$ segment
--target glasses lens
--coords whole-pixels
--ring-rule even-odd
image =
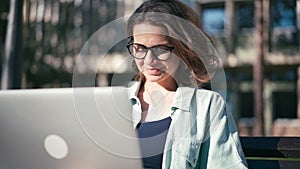
[[[136,58],[140,59],[144,58],[147,52],[147,49],[141,45],[137,44],[130,44],[128,47],[128,49],[131,55]]]
[[[171,47],[163,45],[159,45],[153,48],[152,49],[153,54],[158,58],[156,59],[163,60],[167,60],[169,58],[171,50],[174,48],[172,47]]]
[[[147,54],[148,50],[151,50],[152,55],[156,57],[159,60],[167,60],[170,56],[170,52],[172,51],[174,47],[163,45],[159,45],[148,48],[143,45],[139,44],[131,44],[127,46],[127,47],[129,51],[132,56],[138,59],[144,59]]]

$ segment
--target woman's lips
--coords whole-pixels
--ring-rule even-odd
[[[157,74],[161,72],[161,69],[159,68],[148,68],[145,70],[148,70],[146,71],[150,73],[148,74],[153,74],[153,75]]]

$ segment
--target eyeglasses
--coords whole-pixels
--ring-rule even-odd
[[[150,50],[153,56],[158,60],[164,61],[168,59],[170,57],[170,53],[174,48],[173,46],[169,46],[161,44],[160,45],[156,45],[151,47],[147,47],[141,44],[136,43],[132,43],[127,45],[127,48],[129,52],[134,58],[139,59],[144,59],[146,56],[149,50]]]

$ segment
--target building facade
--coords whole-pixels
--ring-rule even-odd
[[[226,74],[229,97],[229,99],[233,106],[233,110],[236,114],[238,121],[240,133],[244,135],[300,135],[300,123],[299,119],[300,113],[299,107],[300,49],[300,0],[295,0],[199,0],[195,2],[201,18],[203,28],[217,39],[217,45],[222,57]],[[255,133],[255,127],[261,125],[260,132]],[[262,89],[257,91],[256,85],[260,85]],[[261,100],[257,99],[257,96],[261,96]],[[261,112],[256,112],[260,110],[258,106],[261,106]]]

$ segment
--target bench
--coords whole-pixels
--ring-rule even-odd
[[[249,169],[300,169],[300,137],[240,137],[241,143],[248,163]]]

